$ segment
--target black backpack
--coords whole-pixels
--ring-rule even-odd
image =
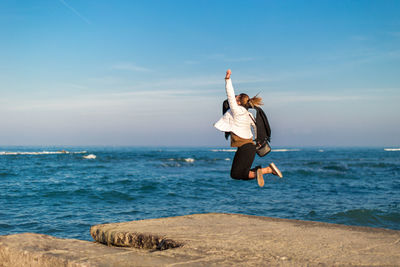
[[[271,129],[269,124],[268,119],[262,108],[255,106],[254,108],[256,111],[256,116],[255,123],[257,131],[256,141],[257,153],[261,156],[265,156],[271,150],[269,149],[264,147],[269,147],[269,144],[271,136]],[[229,105],[228,100],[223,101],[222,113],[225,114],[229,109]],[[225,137],[227,140],[230,135],[230,132],[225,132]],[[265,151],[268,150],[268,152]]]

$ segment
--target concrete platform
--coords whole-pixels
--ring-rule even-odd
[[[187,259],[176,259],[139,250],[105,246],[101,244],[93,242],[71,239],[64,239],[56,238],[51,236],[31,233],[18,234],[5,236],[0,236],[0,267],[21,267],[25,266],[38,267],[53,267],[66,266],[70,267],[97,266],[164,266],[174,263],[178,260],[184,261]]]
[[[91,233],[95,240],[107,245],[85,241],[66,239],[60,239],[44,235],[24,234],[5,236],[0,236],[0,266],[22,266],[14,264],[21,262],[30,266],[203,266],[318,266],[322,265],[335,266],[400,266],[400,231],[363,227],[347,226],[323,223],[231,214],[217,214],[199,214],[176,217],[98,225],[91,228]]]

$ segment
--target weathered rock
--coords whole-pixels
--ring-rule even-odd
[[[0,236],[0,266],[199,266],[355,266],[400,266],[400,231],[363,227],[347,226],[323,223],[231,214],[199,214],[176,217],[92,226],[91,235],[108,246],[87,241],[64,239],[31,233],[5,236]],[[165,243],[181,245],[175,248],[160,250]],[[136,248],[120,247],[133,244]]]
[[[0,236],[0,266],[9,267],[27,266],[36,267],[53,267],[66,266],[70,267],[97,266],[158,266],[173,263],[180,259],[165,256],[152,254],[132,249],[108,247],[101,244],[87,241],[68,239],[62,239],[40,234],[26,233],[6,236]],[[181,261],[187,261],[184,257]]]
[[[181,244],[170,239],[165,238],[156,234],[151,234],[132,232],[124,232],[109,230],[111,231],[103,231],[98,227],[91,227],[91,233],[92,237],[97,241],[104,244],[109,245],[124,247],[132,247],[142,249],[148,249],[163,250],[171,248],[175,248],[181,246]]]
[[[92,226],[91,233],[95,240],[109,245],[128,246],[133,242],[129,241],[142,234],[148,237],[152,237],[156,240],[161,237],[165,240],[170,240],[182,246],[178,248],[157,252],[161,255],[169,255],[177,257],[185,256],[195,259],[186,264],[223,265],[241,264],[246,265],[321,265],[372,265],[400,266],[400,231],[364,227],[348,226],[315,222],[311,222],[232,214],[196,214],[184,216],[108,224]]]

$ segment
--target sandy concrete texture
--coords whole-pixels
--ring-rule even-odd
[[[91,234],[96,241],[110,245],[127,246],[137,246],[133,241],[138,235],[155,236],[160,240],[168,240],[181,245],[177,248],[161,250],[156,255],[166,255],[174,257],[190,257],[191,261],[176,263],[186,265],[232,265],[261,266],[276,265],[299,266],[332,265],[385,266],[400,266],[400,231],[363,227],[348,226],[316,222],[312,222],[233,214],[210,213],[212,214],[199,214],[176,217],[98,225],[91,228]]]
[[[166,256],[153,254],[147,250],[141,250],[129,248],[108,247],[98,243],[73,239],[62,239],[46,235],[30,233],[17,234],[4,236],[0,236],[0,267],[23,267],[27,266],[34,267],[59,267],[63,266],[68,267],[105,266],[163,266],[174,263],[177,261],[187,261],[187,258],[173,258]]]
[[[97,225],[91,227],[91,234],[98,243],[71,239],[61,239],[44,235],[28,233],[4,236],[0,236],[0,266],[227,266],[231,265],[236,266],[400,266],[400,231],[312,222],[233,214],[209,213],[145,220]]]

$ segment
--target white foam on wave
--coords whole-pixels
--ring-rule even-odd
[[[400,151],[400,148],[386,148],[383,150],[388,151]]]
[[[87,155],[83,156],[83,158],[88,159],[96,159],[96,155],[92,154]]]
[[[185,162],[192,163],[196,160],[192,158],[169,158],[168,161],[176,161],[180,162],[184,161]]]
[[[213,149],[210,151],[215,152],[236,152],[237,149]]]
[[[299,149],[273,149],[270,151],[275,152],[287,152],[298,151],[302,151]],[[213,149],[210,151],[215,152],[235,152],[238,150],[236,149]],[[324,151],[319,151],[322,152]]]
[[[14,152],[6,151],[0,151],[0,155],[43,155],[62,154],[80,154],[87,153],[87,151],[70,152],[68,151],[46,151],[30,152],[18,151]]]
[[[287,152],[300,151],[300,149],[273,149],[270,151],[275,152]]]

